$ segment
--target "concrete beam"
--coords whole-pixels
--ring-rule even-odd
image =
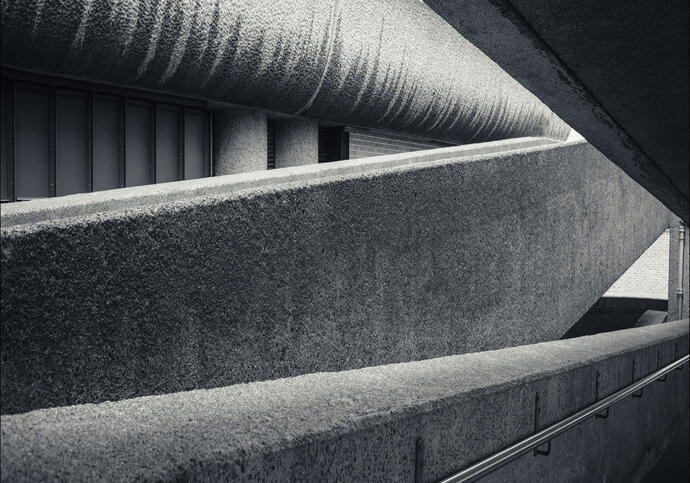
[[[689,214],[689,164],[690,154],[687,133],[689,129],[689,84],[688,25],[689,3],[684,0],[662,2],[616,2],[548,0],[427,0],[427,4],[438,13],[463,36],[479,48],[605,155],[659,199],[687,223]]]
[[[281,168],[295,166],[314,164],[318,164],[318,122],[314,120],[300,119],[277,119],[275,122],[275,168]]]
[[[220,182],[232,187],[232,179],[182,182],[175,186],[196,186],[195,198],[176,197],[165,191],[171,202],[134,204],[132,208],[7,226],[3,217],[1,317],[2,413],[192,389],[478,351],[559,338],[667,227],[668,210],[593,148],[582,141],[465,157],[463,147],[415,153],[401,166],[397,156],[387,158],[393,167],[380,162],[349,164],[350,174],[321,178],[321,166],[304,166],[260,174],[256,179],[289,179],[290,183],[220,190]],[[74,206],[89,214],[87,194],[71,197]],[[12,208],[27,215],[33,205],[45,217],[43,203],[26,202],[27,207]],[[123,193],[156,193],[153,188]],[[199,186],[215,187],[206,194]]]
[[[46,0],[37,5],[31,2],[4,2],[2,9],[1,49],[3,65],[190,96],[346,124],[405,132],[459,144],[525,136],[543,136],[566,140],[571,129],[475,47],[418,0],[327,0],[290,0],[277,3],[251,0],[204,0],[194,1],[134,0],[93,5],[91,0]]]
[[[214,171],[216,176],[247,172],[267,170],[267,126],[266,115],[263,111],[246,109],[231,109],[214,112]]]
[[[535,394],[540,396],[539,428],[553,423],[595,402],[596,372],[600,373],[599,397],[613,393],[657,369],[657,354],[663,366],[688,352],[688,320],[574,339],[344,372],[311,374],[287,379],[126,400],[121,402],[48,409],[1,417],[0,461],[3,481],[132,481],[371,481],[411,482],[415,481],[415,445],[420,438],[423,442],[423,482],[434,482],[535,432]],[[682,371],[671,371],[665,383],[656,382],[645,388],[643,398],[628,398],[611,408],[607,420],[592,419],[553,440],[550,457],[525,455],[489,476],[486,481],[637,481],[652,467],[674,436],[688,437],[688,389],[690,369],[686,366]]]

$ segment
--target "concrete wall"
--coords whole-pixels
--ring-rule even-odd
[[[301,119],[277,119],[275,122],[275,167],[280,168],[313,164],[318,164],[318,122],[313,120]]]
[[[688,317],[690,300],[690,275],[689,271],[690,259],[690,231],[686,224],[684,230],[684,245],[682,287],[679,287],[679,259],[680,255],[679,242],[679,219],[672,215],[670,224],[669,259],[668,308],[669,316],[669,320],[676,320]],[[679,308],[677,292],[677,288],[682,288],[683,294],[682,307]]]
[[[264,111],[245,109],[231,109],[213,112],[214,138],[214,175],[224,175],[255,171],[266,170],[267,150],[267,134],[266,115]]]
[[[268,172],[257,171],[227,176],[220,176],[193,181],[164,183],[154,187],[149,185],[91,193],[87,196],[66,196],[48,199],[39,199],[21,203],[4,204],[0,213],[3,228],[36,222],[61,220],[100,213],[106,213],[143,208],[174,201],[182,201],[201,196],[226,195],[248,189],[263,189],[293,182],[323,181],[340,177],[362,174],[381,169],[407,166],[419,162],[419,153],[411,153],[343,161],[301,168],[297,167]],[[554,140],[538,137],[520,138],[486,142],[432,150],[424,153],[424,162],[453,158],[457,159],[480,155],[496,155],[522,149],[557,144]]]
[[[227,191],[196,191],[193,198],[70,218],[3,227],[1,316],[2,413],[43,407],[99,401],[410,360],[497,348],[559,338],[667,227],[668,211],[588,144],[575,142],[471,157],[452,157],[461,147],[414,155],[419,163],[360,172],[320,180],[321,166],[280,169],[305,175],[286,184],[233,190],[230,176]],[[215,186],[223,180],[196,180],[194,186]],[[25,214],[33,206],[45,214],[42,203],[14,209]],[[90,195],[74,195],[75,206]]]
[[[599,150],[687,222],[690,214],[688,175],[690,144],[687,134],[689,127],[689,36],[688,21],[690,3],[683,1],[666,2],[663,9],[653,2],[627,2],[622,8],[615,2],[572,2],[568,0],[426,0],[426,4],[437,12],[462,35],[478,47],[515,79],[532,92]]]
[[[320,373],[279,380],[134,399],[113,403],[49,409],[1,417],[0,462],[2,481],[105,481],[128,480],[165,481],[415,481],[415,443],[423,440],[423,482],[439,480],[535,432],[535,395],[540,394],[540,427],[551,424],[595,402],[596,372],[600,371],[600,398],[633,383],[633,363],[637,380],[657,369],[657,354],[662,366],[688,353],[688,320],[576,339],[421,361],[333,373]],[[688,438],[688,389],[690,369],[686,365],[683,370],[670,372],[665,383],[655,382],[645,388],[641,399],[629,397],[611,408],[607,420],[591,419],[553,440],[549,457],[527,454],[499,470],[483,481],[540,482],[635,482],[652,467],[673,437]]]

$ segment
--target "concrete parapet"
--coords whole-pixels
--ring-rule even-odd
[[[173,201],[179,201],[201,196],[211,196],[235,193],[242,190],[274,187],[283,184],[297,182],[303,183],[349,175],[363,174],[379,169],[399,167],[419,162],[420,152],[407,152],[398,154],[353,160],[347,160],[304,167],[285,168],[278,171],[256,171],[240,174],[133,187],[46,199],[38,199],[20,203],[4,204],[0,213],[1,224],[5,228],[22,224],[70,218],[93,214],[135,209]],[[423,160],[429,161],[504,153],[555,144],[556,141],[541,137],[525,137],[428,150],[423,153]]]
[[[280,168],[312,164],[318,164],[318,122],[314,120],[300,119],[277,119],[275,122],[275,167]]]
[[[13,413],[43,407],[109,400],[395,362],[415,360],[555,339],[567,330],[666,228],[669,211],[587,143],[565,143],[495,154],[453,157],[453,150],[413,154],[416,163],[387,168],[385,164],[350,164],[351,173],[319,179],[320,166],[287,168],[289,183],[210,193],[174,201],[100,213],[8,226],[2,228],[1,358],[2,413]],[[81,195],[62,207],[64,214],[92,195]],[[198,180],[175,186],[220,186]]]
[[[105,481],[128,480],[163,481],[415,481],[416,441],[423,440],[423,482],[437,481],[535,432],[535,395],[540,394],[540,429],[596,402],[596,372],[600,372],[600,399],[688,353],[688,320],[561,341],[334,373],[311,374],[287,379],[133,399],[119,402],[48,409],[1,417],[2,481]],[[643,390],[643,398],[628,398],[611,408],[607,419],[591,419],[553,440],[550,457],[525,455],[489,476],[485,481],[635,481],[652,466],[673,436],[687,434],[689,369],[687,364],[682,371],[669,372],[665,383],[655,382]]]
[[[262,111],[237,108],[214,112],[214,169],[216,175],[224,175],[263,170],[267,170],[267,135],[266,114]]]

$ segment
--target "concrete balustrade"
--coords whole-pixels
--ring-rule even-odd
[[[55,219],[42,201],[3,211],[1,379],[2,413],[15,413],[44,407],[96,402],[368,366],[480,351],[559,338],[666,228],[669,212],[587,143],[561,143],[500,153],[463,156],[467,148],[450,148],[378,161],[349,162],[342,169],[305,166],[256,175],[193,181],[105,194],[81,195],[57,202]],[[117,209],[99,213],[86,201],[112,198]],[[33,221],[6,225],[5,218]]]
[[[600,399],[688,353],[688,320],[657,325],[564,340],[478,353],[332,373],[319,373],[278,380],[132,399],[118,402],[48,409],[1,417],[2,481],[92,481],[96,476],[104,481],[127,480],[186,481],[415,481],[416,447],[420,438],[423,443],[423,482],[437,481],[535,432],[535,395],[540,394],[539,428],[552,424],[595,402],[597,370],[600,374]],[[553,440],[550,456],[526,454],[488,477],[485,481],[588,481],[593,474],[603,481],[634,481],[648,470],[675,436],[688,437],[688,364],[680,371],[671,371],[664,382],[645,387],[642,398],[628,398],[609,409],[608,419],[592,419]]]

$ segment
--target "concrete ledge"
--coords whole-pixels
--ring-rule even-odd
[[[688,320],[555,342],[335,373],[318,373],[286,379],[92,405],[48,409],[1,417],[1,481],[118,481],[122,480],[189,481],[414,481],[416,440],[424,439],[424,481],[436,481],[534,432],[534,394],[540,393],[542,426],[551,424],[595,401],[595,373],[601,372],[601,397],[632,383],[634,363],[638,379],[656,370],[658,353],[663,365],[688,352]],[[642,399],[630,398],[613,407],[607,420],[590,420],[554,440],[549,458],[522,457],[488,478],[492,481],[634,481],[652,466],[674,434],[687,430],[689,367],[670,373],[666,382],[646,387]]]
[[[104,213],[155,205],[167,202],[184,200],[196,197],[235,193],[247,189],[276,187],[287,183],[329,179],[337,176],[361,174],[381,169],[403,166],[420,162],[503,153],[537,147],[558,144],[554,140],[538,137],[525,137],[428,150],[423,153],[413,152],[305,166],[285,168],[268,171],[256,171],[247,173],[149,185],[21,202],[2,205],[0,216],[2,228],[23,224],[62,219],[99,213]]]
[[[355,174],[260,187],[111,212],[8,227],[2,230],[1,358],[3,370],[0,376],[2,413],[17,412],[44,407],[110,400],[291,376],[325,370],[339,370],[442,356],[556,339],[567,330],[667,227],[668,211],[592,147],[582,143],[566,143],[482,156],[449,158],[446,152],[417,153],[416,163],[376,170],[354,168]]]

